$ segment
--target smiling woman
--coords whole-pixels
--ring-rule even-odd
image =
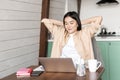
[[[76,63],[77,65],[77,60],[82,59],[86,60],[94,58],[94,55],[92,47],[91,38],[98,29],[100,26],[102,19],[102,17],[100,16],[92,17],[88,19],[80,21],[79,16],[75,11],[71,11],[69,12],[68,12],[64,15],[63,22],[51,19],[43,19],[42,21],[46,26],[51,33],[53,34],[54,38],[54,40],[52,50],[51,57],[57,57],[57,58],[61,57],[65,57],[72,58],[75,65]],[[80,27],[85,26],[87,27],[82,28]]]

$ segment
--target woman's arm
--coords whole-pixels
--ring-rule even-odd
[[[46,25],[47,24],[51,24],[61,26],[64,24],[60,21],[52,19],[43,18],[41,22],[42,22]]]
[[[81,24],[83,24],[81,25],[94,23],[100,25],[101,25],[102,20],[102,16],[94,16],[96,17],[92,17],[84,20],[81,20]]]
[[[43,18],[41,22],[44,23],[47,28],[52,34],[56,31],[57,31],[58,27],[63,26],[63,23],[60,21],[52,19]]]
[[[84,31],[89,34],[90,34],[90,35],[92,38],[97,31],[98,31],[101,26],[102,18],[101,16],[94,16],[96,17],[92,17],[85,20],[82,20],[81,23],[82,25],[87,24],[89,25],[84,25],[87,27],[83,29],[85,30]]]

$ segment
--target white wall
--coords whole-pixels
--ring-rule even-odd
[[[77,0],[68,0],[68,11],[76,11],[77,13]]]
[[[0,0],[0,78],[2,78],[10,74],[15,72],[21,67],[27,67],[31,65],[36,65],[38,64],[39,46],[39,40],[40,30],[41,8],[41,4],[42,0]]]
[[[51,0],[50,3],[50,11],[49,18],[60,20],[62,21],[63,19],[64,14],[69,11],[77,11],[77,0]],[[67,9],[66,10],[66,8],[67,8]]]
[[[65,0],[50,0],[50,8],[49,12],[50,10],[49,18],[60,20],[62,21],[63,15],[64,15],[65,5]]]
[[[100,6],[96,5],[96,1],[97,2],[101,0],[82,0],[81,6],[81,10],[80,13],[81,11],[80,15],[81,19],[83,19],[93,16],[97,16],[98,15],[103,16],[103,20],[102,24],[106,27],[107,27],[108,31],[113,31],[111,32],[116,31],[118,35],[119,33],[120,35],[120,4],[115,5],[111,4],[105,4]],[[120,1],[120,0],[116,0],[119,1],[119,3],[120,3]]]

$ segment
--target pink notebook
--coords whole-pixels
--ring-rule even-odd
[[[32,72],[33,71],[32,68],[21,68],[17,71],[16,75],[30,75]]]

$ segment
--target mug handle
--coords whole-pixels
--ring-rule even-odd
[[[96,70],[100,67],[102,63],[99,61],[97,63],[97,69]]]

